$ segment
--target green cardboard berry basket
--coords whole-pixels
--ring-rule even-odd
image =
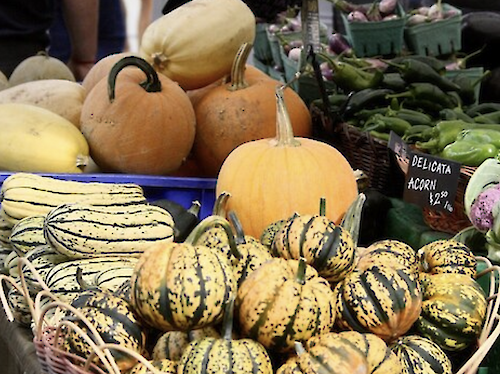
[[[398,3],[397,14],[399,18],[382,21],[360,22],[350,22],[344,12],[341,16],[347,37],[357,57],[369,57],[376,56],[397,55],[403,50],[404,44],[404,29],[406,21],[405,13],[402,7]]]
[[[419,55],[438,56],[450,54],[461,50],[462,38],[461,31],[462,11],[448,4],[443,4],[443,11],[448,11],[452,10],[456,12],[456,15],[446,19],[409,26],[405,26],[404,33],[406,44],[409,50],[414,53]]]

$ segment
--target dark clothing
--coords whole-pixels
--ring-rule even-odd
[[[96,61],[106,56],[114,53],[123,52],[126,41],[126,21],[120,0],[100,0],[99,5],[98,49]],[[60,3],[61,2],[57,0],[55,21],[49,31],[51,40],[50,45],[49,54],[67,63],[70,57],[71,51],[71,42],[65,24]]]
[[[2,57],[0,60],[0,70],[8,77],[19,63],[26,58],[34,55],[41,50],[45,50],[48,46],[49,42],[47,31],[53,21],[55,4],[53,0],[2,0],[2,5],[0,8],[0,54]]]

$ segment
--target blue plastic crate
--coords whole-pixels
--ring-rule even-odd
[[[192,202],[196,200],[201,203],[201,207],[199,217],[202,219],[212,214],[213,208],[215,201],[215,193],[216,179],[204,178],[169,177],[161,176],[99,173],[93,174],[79,174],[65,173],[57,174],[35,173],[41,175],[66,180],[70,180],[82,182],[125,183],[134,183],[141,186],[148,201],[152,201],[160,199],[167,199],[178,203],[187,208],[191,207]],[[0,174],[0,186],[6,178],[13,174],[12,172],[4,172]]]

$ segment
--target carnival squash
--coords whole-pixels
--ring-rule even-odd
[[[334,319],[334,299],[329,283],[323,278],[318,275],[317,271],[303,260],[288,260],[280,258],[275,258],[264,263],[256,269],[241,283],[237,293],[236,306],[239,325],[242,335],[256,340],[262,344],[268,349],[275,352],[289,352],[294,350],[294,342],[306,340],[314,336],[328,332],[333,327]]]
[[[186,331],[202,328],[221,322],[224,314],[224,307],[236,293],[236,283],[231,266],[224,254],[216,250],[200,245],[195,245],[197,237],[205,230],[213,224],[220,224],[227,230],[233,247],[235,245],[229,224],[223,217],[209,216],[199,223],[187,239],[182,243],[162,243],[151,246],[140,258],[131,279],[131,303],[140,317],[150,326],[162,331],[179,330]]]
[[[393,239],[383,239],[375,242],[363,249],[358,248],[358,261],[356,267],[361,270],[368,268],[373,265],[394,267],[409,270],[413,275],[418,275],[419,271],[419,266],[415,250],[407,244],[401,241]]]
[[[141,39],[139,55],[152,64],[157,71],[178,82],[180,86],[186,90],[200,88],[212,83],[230,73],[232,64],[238,50],[243,43],[254,43],[256,24],[255,16],[247,5],[242,0],[193,0],[183,5],[155,20],[147,27]]]
[[[23,83],[37,80],[52,79],[61,79],[75,82],[76,80],[75,76],[66,64],[60,60],[48,54],[44,51],[40,51],[36,55],[28,57],[19,63],[10,75],[9,80],[10,87]]]
[[[193,108],[185,92],[174,82],[161,74],[157,74],[147,62],[135,56],[127,56],[116,63],[107,78],[102,79],[87,96],[82,109],[81,122],[81,130],[89,144],[91,157],[103,171],[143,174],[165,175],[177,169],[190,151],[194,140],[195,130],[195,117]],[[139,69],[123,69],[132,65]]]
[[[238,146],[249,141],[266,138],[273,138],[276,134],[276,123],[275,88],[281,82],[270,78],[265,79],[254,73],[246,74],[246,62],[252,46],[248,44],[243,44],[239,51],[233,65],[229,82],[213,87],[202,95],[193,105],[196,114],[197,128],[193,149],[193,154],[205,176],[210,177],[216,177],[222,164],[231,151]],[[312,133],[311,115],[308,108],[300,96],[292,88],[286,88],[283,92],[285,102],[290,117],[294,135],[300,137],[310,137]]]
[[[334,290],[334,297],[336,301],[336,325],[343,330],[352,330],[360,332],[369,332],[375,334],[388,343],[393,341],[403,335],[409,330],[420,315],[422,303],[422,290],[417,276],[407,269],[387,266],[373,265],[363,270],[354,270],[342,281],[337,284]]]
[[[358,193],[355,175],[349,163],[339,151],[327,143],[308,138],[294,137],[291,121],[284,99],[284,87],[278,87],[276,91],[277,113],[277,124],[276,137],[257,140],[245,143],[235,148],[225,160],[219,173],[216,188],[217,195],[227,190],[231,196],[228,202],[228,210],[234,210],[242,223],[245,233],[258,238],[268,225],[281,219],[288,219],[295,212],[302,215],[315,214],[318,210],[318,203],[323,196],[328,203],[325,216],[338,224],[349,207],[356,198]]]

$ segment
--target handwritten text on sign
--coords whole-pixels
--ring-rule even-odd
[[[452,212],[460,173],[460,164],[455,162],[425,154],[417,153],[411,153],[409,159],[409,165],[406,186],[404,193],[404,200],[423,206],[428,206],[438,210]]]

